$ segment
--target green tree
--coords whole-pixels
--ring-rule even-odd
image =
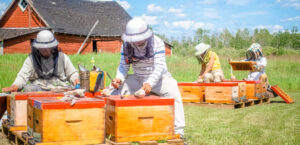
[[[226,48],[227,48],[231,47],[231,41],[233,40],[233,36],[232,35],[226,27],[221,33],[219,36],[219,42],[221,42],[222,46]]]
[[[265,46],[269,46],[271,45],[272,37],[272,36],[268,30],[269,29],[259,29],[261,30],[255,29],[253,37],[253,42],[259,43],[260,45]]]
[[[201,29],[203,28],[198,28],[195,33],[195,36],[194,41],[197,43],[202,43],[200,42],[209,43],[210,39],[209,40],[209,35],[210,31],[209,30]]]

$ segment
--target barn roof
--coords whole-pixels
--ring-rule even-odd
[[[125,29],[127,22],[132,18],[117,2],[113,1],[98,1],[96,2],[92,0],[27,0],[32,8],[39,16],[43,20],[47,27],[54,30],[54,32],[66,34],[85,36],[89,33],[90,30],[97,20],[99,20],[98,24],[95,28],[91,36],[121,36]],[[1,16],[3,17],[8,10],[12,6],[9,6],[5,13]],[[14,0],[10,3],[13,4]],[[25,31],[22,30],[20,33]]]
[[[26,29],[28,28],[24,29],[17,29],[13,28],[15,29],[0,29],[0,41],[9,39],[25,35],[37,32],[41,30],[47,29],[45,28],[38,28]]]
[[[126,24],[132,18],[117,2],[113,1],[99,1],[95,2],[90,0],[37,0],[28,0],[31,5],[48,25],[56,32],[61,33],[79,35],[87,35],[90,30],[96,21],[99,20],[98,24],[93,31],[92,36],[120,36],[124,32]]]

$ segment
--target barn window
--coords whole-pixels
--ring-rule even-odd
[[[28,4],[27,0],[20,0],[19,2],[19,6],[23,12],[26,10]]]
[[[93,52],[96,53],[97,53],[97,41],[93,40]]]

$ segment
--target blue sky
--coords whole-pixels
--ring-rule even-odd
[[[234,33],[238,29],[248,28],[249,30],[253,30],[256,28],[267,28],[271,32],[281,31],[285,29],[290,29],[294,26],[297,26],[300,30],[300,0],[143,0],[116,0],[132,17],[142,17],[147,23],[151,25],[156,33],[162,34],[170,38],[180,39],[182,36],[193,37],[194,34],[197,28],[209,29],[212,32],[220,32],[225,28],[229,29],[229,31]],[[12,0],[0,0],[0,13],[1,15]],[[100,1],[98,0],[89,0],[92,1]]]

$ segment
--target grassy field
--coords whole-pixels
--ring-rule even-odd
[[[208,144],[279,144],[300,144],[300,104],[298,103],[300,100],[300,59],[299,55],[292,55],[288,56],[278,56],[280,57],[270,56],[267,57],[268,61],[267,72],[269,80],[272,85],[276,84],[289,93],[296,103],[287,105],[283,102],[281,98],[272,99],[273,103],[269,104],[234,110],[229,110],[215,109],[192,106],[185,106],[186,124],[185,134],[186,142],[191,145]],[[195,58],[178,56],[167,57],[167,63],[169,71],[178,82],[188,82],[195,81],[200,70],[200,66],[197,62]],[[70,57],[74,65],[83,64],[89,68],[93,65],[90,62],[91,57],[95,58],[97,66],[100,66],[103,70],[109,72],[114,78],[119,61],[119,54],[91,54],[87,55],[71,55]],[[22,65],[27,55],[5,55],[0,57],[0,73],[1,79],[0,84],[0,88],[11,85]],[[225,77],[229,79],[230,73],[230,68],[227,61],[228,56],[220,57]],[[238,79],[246,77],[248,72],[234,72]],[[0,144],[7,144],[7,141],[2,136]],[[237,60],[244,59],[237,57],[232,60]]]

